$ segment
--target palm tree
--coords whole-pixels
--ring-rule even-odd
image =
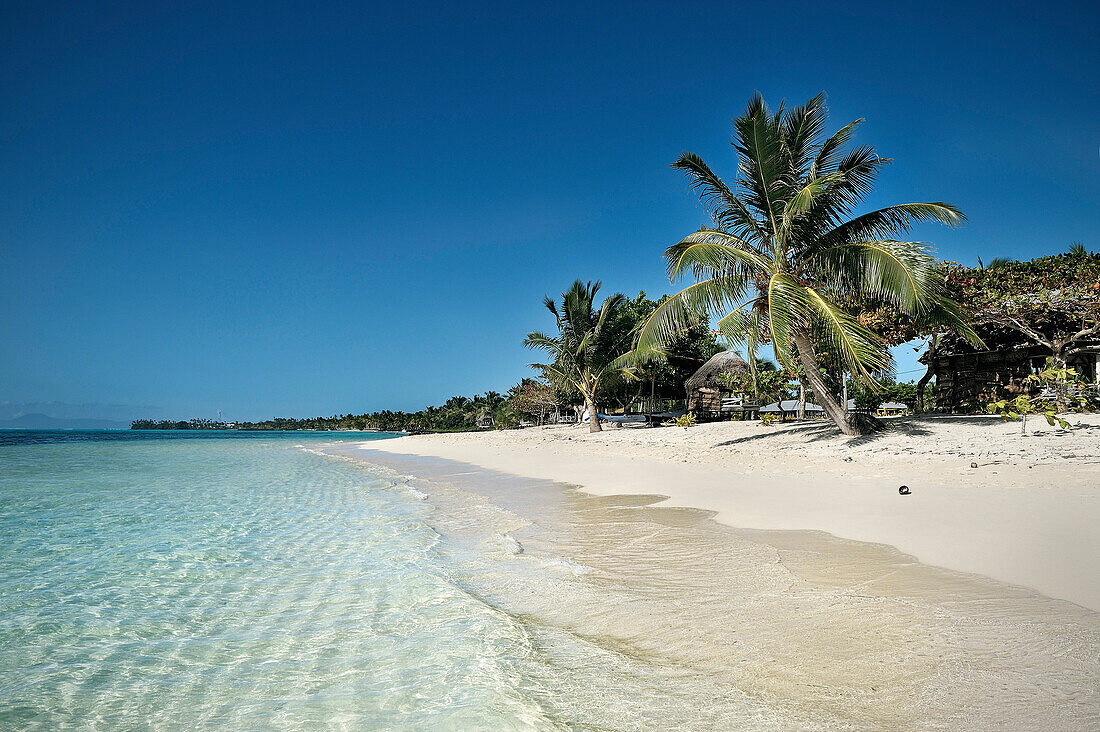
[[[531,364],[561,383],[569,385],[578,390],[584,399],[589,417],[590,432],[601,431],[598,415],[598,399],[604,387],[624,373],[623,359],[629,348],[633,332],[619,315],[624,298],[621,294],[610,295],[597,310],[594,302],[602,283],[576,281],[562,296],[561,307],[551,298],[546,296],[544,304],[556,319],[558,334],[554,336],[540,332],[529,333],[523,344],[528,348],[545,351],[554,359],[550,364]]]
[[[893,363],[885,342],[844,306],[880,304],[892,305],[910,317],[950,323],[969,337],[977,338],[962,319],[958,306],[946,299],[933,273],[935,261],[923,244],[896,239],[918,221],[958,226],[966,219],[956,207],[946,203],[904,203],[848,218],[871,189],[880,167],[890,162],[867,146],[844,150],[861,120],[854,121],[822,141],[827,115],[823,93],[794,109],[771,112],[758,92],[734,123],[733,145],[738,155],[739,176],[733,189],[721,180],[698,155],[686,152],[671,166],[686,173],[713,220],[713,226],[700,229],[665,251],[671,281],[689,271],[697,281],[659,306],[640,330],[637,345],[639,352],[658,350],[684,324],[693,308],[721,317],[717,326],[731,343],[744,346],[754,369],[756,349],[770,341],[777,361],[793,372],[798,361],[804,381],[829,416],[846,435],[864,434],[874,423],[847,412],[827,387],[821,372],[823,362],[873,384],[873,374],[888,370]]]

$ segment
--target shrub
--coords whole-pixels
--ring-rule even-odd
[[[679,417],[674,421],[670,421],[665,425],[670,426],[678,426],[686,429],[697,424],[697,420],[693,414],[688,413]]]
[[[1026,434],[1026,422],[1028,416],[1034,414],[1043,416],[1050,427],[1057,425],[1063,429],[1068,429],[1071,425],[1059,415],[1065,412],[1084,411],[1089,408],[1089,400],[1085,395],[1085,384],[1077,373],[1071,369],[1054,367],[1049,361],[1044,369],[1028,377],[1028,382],[1048,388],[1048,394],[1035,397],[1026,394],[1022,394],[1013,399],[1003,399],[989,403],[987,407],[990,413],[999,414],[1005,422],[1021,420],[1021,434]]]

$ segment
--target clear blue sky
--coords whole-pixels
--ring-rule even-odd
[[[915,232],[950,259],[1029,257],[1062,250],[1075,239],[1100,249],[1100,7],[1094,3],[795,4],[503,3],[217,3],[4,3],[0,121],[0,401],[119,404],[163,415],[252,418],[421,407],[455,394],[505,389],[527,373],[523,334],[551,325],[540,301],[578,277],[604,280],[607,292],[667,292],[661,250],[705,221],[701,207],[669,163],[685,148],[700,153],[727,179],[735,175],[729,123],[757,88],[774,104],[828,92],[834,129],[859,116],[867,119],[857,141],[894,158],[869,204],[941,199],[960,205],[971,222],[958,232],[932,227]]]

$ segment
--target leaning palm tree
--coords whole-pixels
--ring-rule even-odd
[[[554,315],[559,332],[556,336],[534,331],[523,342],[528,348],[546,351],[554,360],[549,364],[530,364],[542,370],[557,382],[569,385],[579,391],[586,405],[591,433],[600,431],[598,399],[604,388],[626,372],[622,365],[634,333],[625,324],[620,312],[624,297],[620,294],[610,295],[597,310],[594,302],[602,283],[577,281],[562,296],[561,308],[550,296],[545,298],[544,305]]]
[[[758,92],[735,122],[733,144],[739,161],[739,177],[731,189],[697,155],[684,152],[672,167],[686,173],[713,220],[713,226],[703,228],[665,250],[670,280],[690,272],[697,281],[658,307],[639,331],[637,351],[654,353],[684,325],[693,309],[702,309],[719,318],[718,327],[732,344],[743,346],[754,369],[757,348],[770,342],[778,363],[794,372],[800,364],[805,384],[838,427],[847,435],[862,434],[874,425],[848,412],[827,386],[820,369],[825,362],[873,384],[875,374],[885,371],[893,364],[886,344],[851,312],[851,304],[890,305],[912,318],[946,321],[976,340],[956,305],[944,297],[932,271],[936,262],[923,244],[898,240],[914,223],[930,221],[956,227],[966,219],[956,207],[946,203],[904,203],[851,217],[853,210],[870,191],[880,167],[890,162],[868,147],[845,149],[861,119],[849,124],[822,141],[827,115],[823,94],[796,108],[771,112]]]

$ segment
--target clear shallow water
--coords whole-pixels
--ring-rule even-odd
[[[393,479],[302,449],[334,435],[276,437],[70,441],[0,446],[0,715],[0,728],[53,728],[66,724],[113,729],[130,726],[250,728],[377,727],[426,724],[534,723],[540,709],[509,683],[509,660],[523,656],[526,637],[511,619],[476,599],[452,582],[434,554],[440,536],[424,521],[427,505]]]
[[[390,729],[960,729],[1027,728],[1088,729],[1100,721],[1100,625],[1095,614],[1021,590],[924,567],[884,547],[728,530],[696,511],[644,507],[652,497],[595,498],[555,484],[517,479],[440,461],[389,458],[333,441],[382,438],[364,433],[204,434],[56,433],[21,442],[8,432],[0,451],[0,729],[53,728]]]

